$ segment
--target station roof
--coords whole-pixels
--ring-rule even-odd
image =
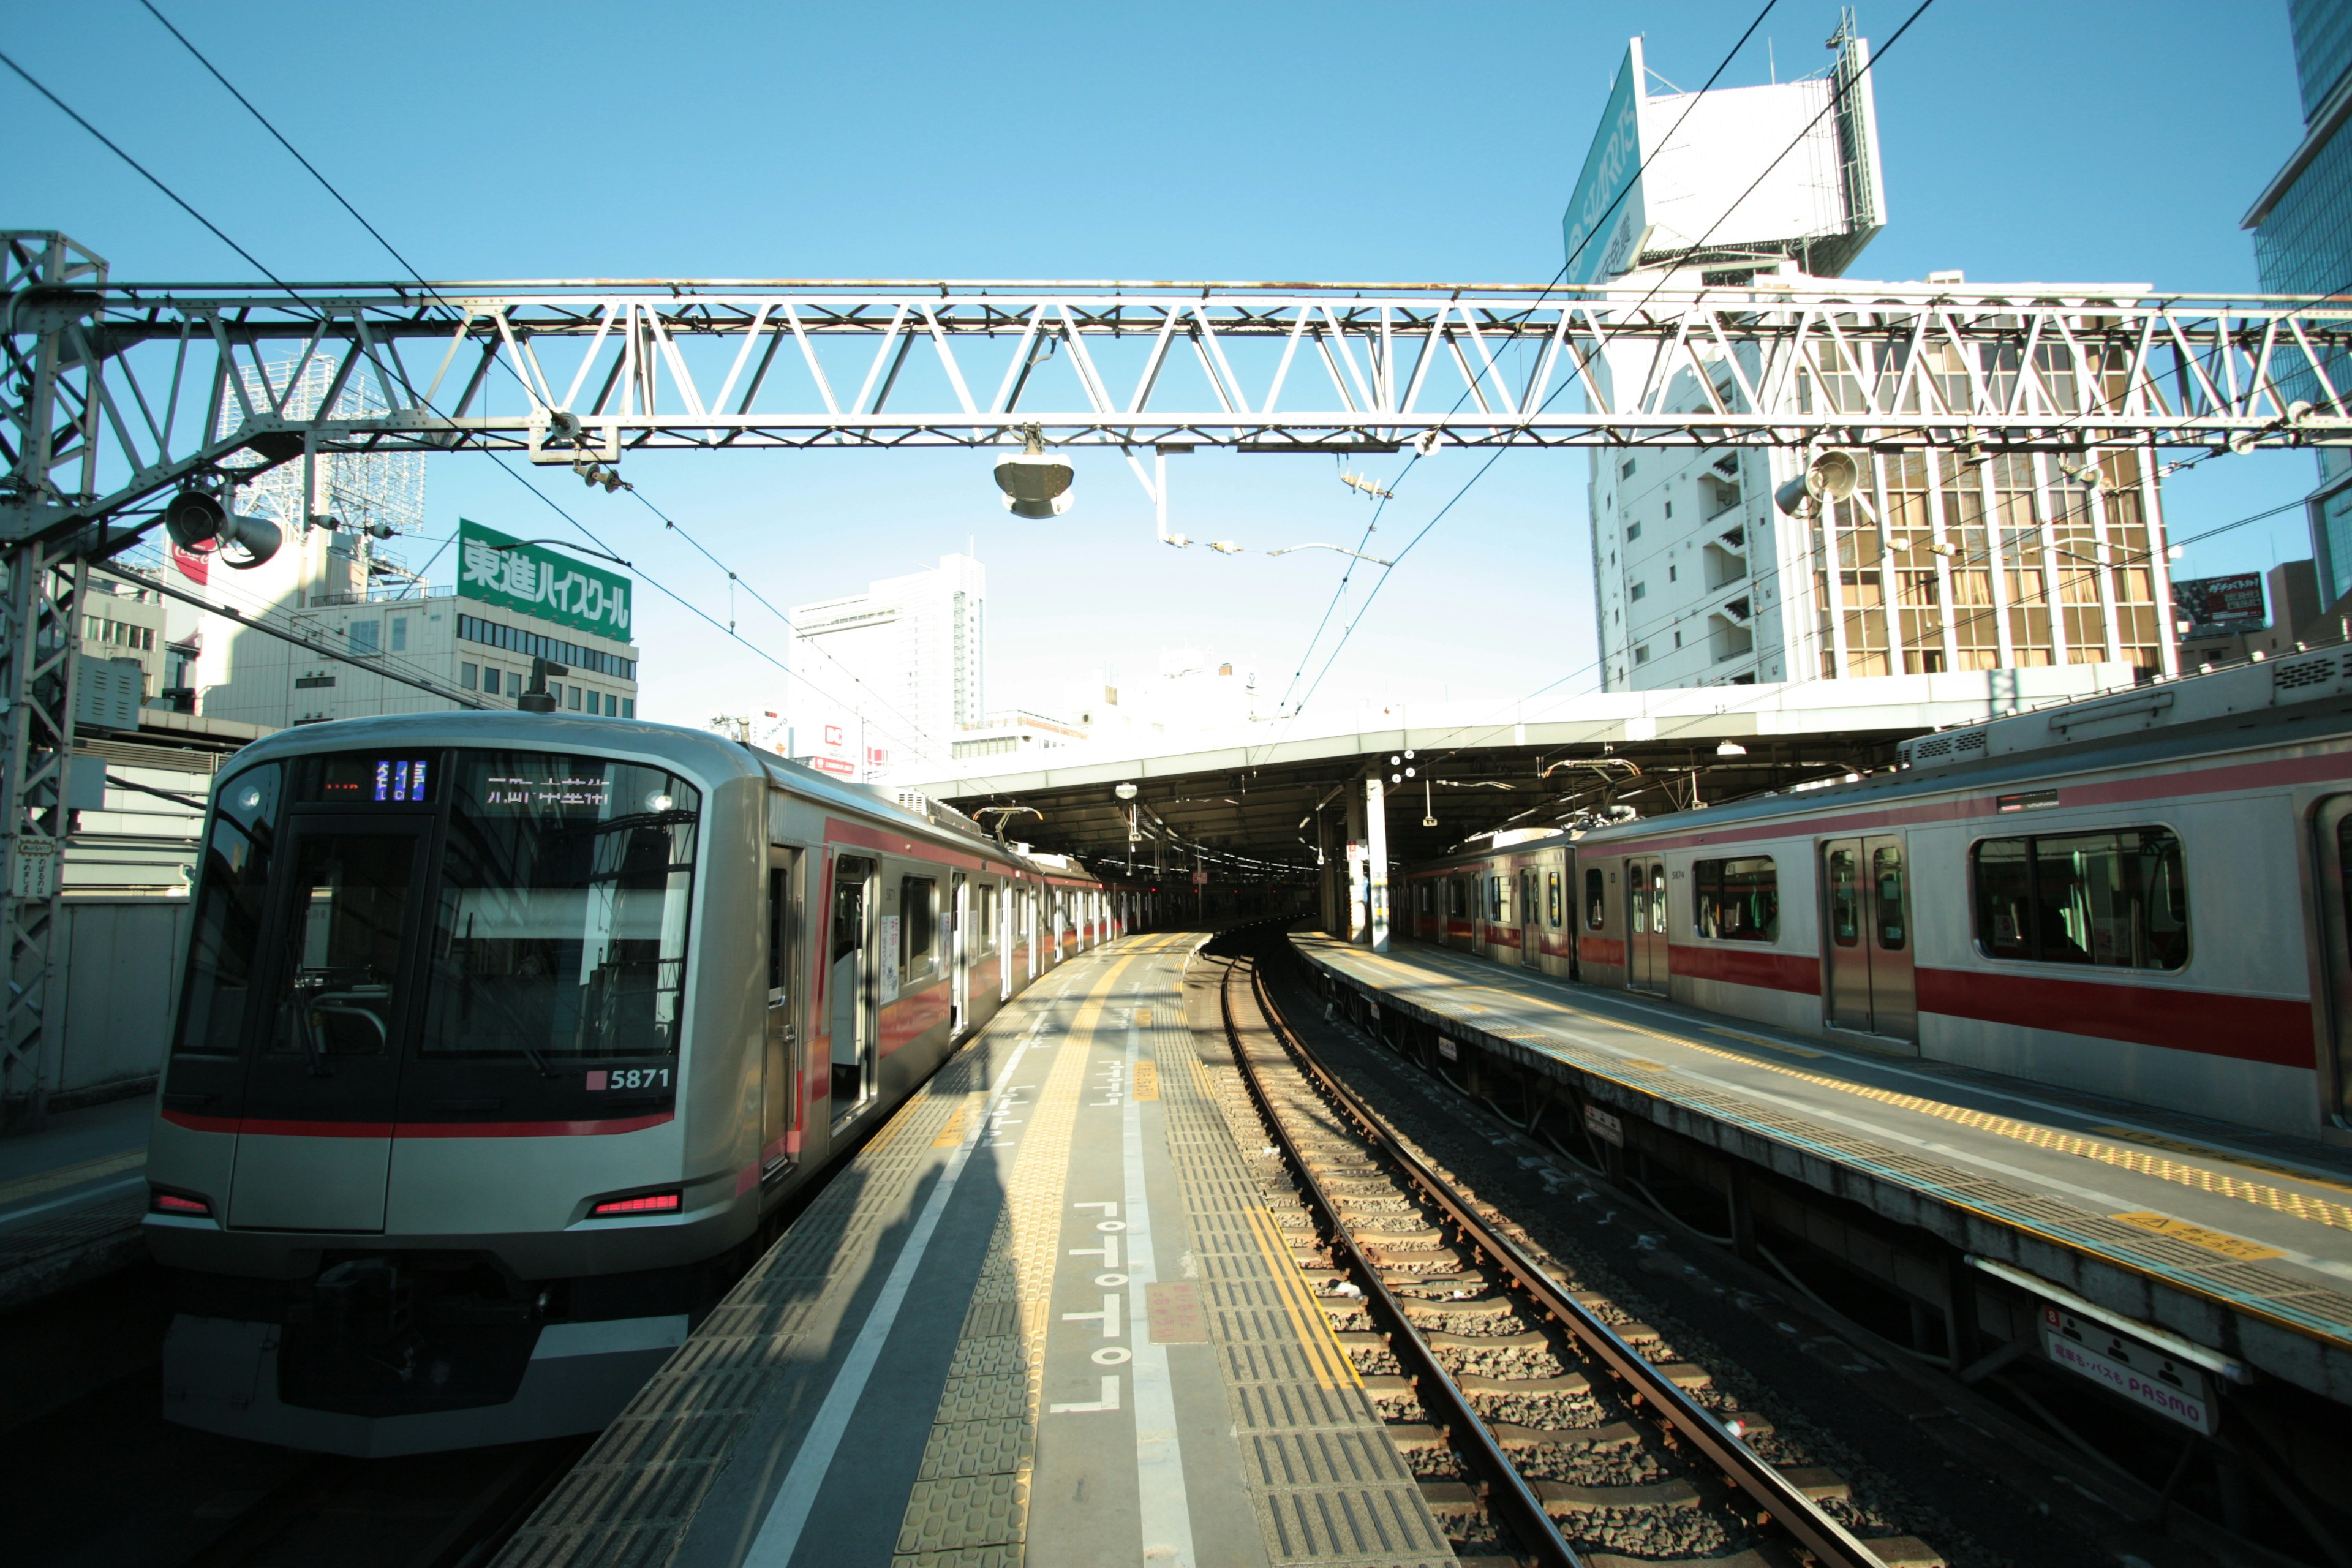
[[[1007,837],[1082,858],[1100,870],[1153,864],[1154,837],[1164,837],[1164,866],[1192,866],[1196,849],[1217,876],[1277,875],[1315,867],[1318,812],[1331,825],[1330,844],[1345,840],[1347,808],[1341,791],[1370,776],[1414,775],[1389,787],[1388,841],[1391,859],[1409,864],[1471,846],[1476,836],[1507,828],[1554,826],[1576,813],[1620,804],[1650,816],[1893,765],[1902,739],[2130,684],[2126,667],[2084,666],[1575,696],[1523,718],[1490,708],[1389,715],[1405,721],[1336,729],[1276,721],[1185,741],[1186,751],[1152,751],[1130,739],[973,760],[946,777],[906,785],[975,816],[1002,805],[1037,811],[1004,818]],[[1129,845],[1127,805],[1114,793],[1120,783],[1135,784],[1143,842]]]

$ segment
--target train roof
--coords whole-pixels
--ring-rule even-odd
[[[2352,741],[2352,651],[2336,648],[2137,687],[2130,690],[1998,718],[1902,742],[1897,771],[1818,787],[1805,787],[1594,829],[1581,842],[1609,843],[1642,837],[1658,830],[1809,816],[1830,809],[1955,792],[1993,790],[2066,773],[2179,765],[2199,758],[2242,751]]]
[[[452,710],[350,719],[295,727],[263,737],[239,751],[226,773],[255,762],[327,752],[425,745],[474,748],[500,747],[605,756],[658,765],[688,775],[707,788],[737,778],[752,778],[831,806],[888,821],[901,830],[1013,862],[1036,875],[1093,875],[1082,863],[1055,857],[1041,859],[1010,848],[955,809],[915,796],[911,801],[880,787],[841,780],[703,730],[639,720],[573,717],[562,713],[533,714],[511,710]]]

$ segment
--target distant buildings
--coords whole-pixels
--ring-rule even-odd
[[[809,684],[793,697],[793,754],[826,771],[868,779],[909,764],[946,763],[962,731],[984,725],[985,570],[974,557],[961,553],[943,556],[936,569],[874,582],[864,594],[793,606],[794,667]]]
[[[1862,455],[1865,469],[1854,500],[1792,519],[1772,504],[1776,489],[1802,471],[1810,454],[1789,448],[1594,450],[1589,491],[1602,687],[1614,690],[2053,667],[2048,695],[2119,677],[2175,671],[2157,479],[2144,453],[2109,453],[2087,480],[2051,458],[1942,450]],[[1633,298],[1655,287],[1771,292],[1842,276],[1885,220],[1865,42],[1851,35],[1850,15],[1831,42],[1835,62],[1817,78],[1706,94],[1650,93],[1639,39],[1633,42],[1564,221],[1570,282],[1618,283]],[[1745,408],[1730,362],[1722,360],[1678,372],[1670,406]],[[1956,271],[1910,284],[1862,284],[1874,297],[1930,296],[1963,280]],[[1647,370],[1603,353],[1592,367],[1605,385]],[[2055,666],[2109,666],[2110,676],[2067,678]],[[1796,150],[1759,180],[1764,163],[1795,139]]]
[[[2253,233],[2256,261],[2264,292],[2338,296],[2352,291],[2352,138],[2344,129],[2352,116],[2352,8],[2338,0],[2291,0],[2288,8],[2305,132],[2302,141],[2257,198],[2242,222]],[[2341,447],[2320,447],[2320,481],[2307,503],[2321,601],[2331,605],[2352,591],[2352,452]],[[2340,394],[2347,383],[2332,364],[2329,372]]]
[[[173,570],[193,589],[222,603],[262,610],[271,624],[313,644],[308,647],[224,616],[205,615],[196,668],[199,710],[207,716],[278,728],[348,718],[455,709],[458,703],[394,678],[402,675],[499,707],[514,707],[538,668],[561,711],[635,718],[639,649],[631,639],[633,588],[627,579],[558,550],[513,543],[503,534],[461,521],[456,585],[434,590],[402,569],[389,569],[370,539],[349,529],[296,528],[274,559],[252,571],[236,572],[175,552]]]

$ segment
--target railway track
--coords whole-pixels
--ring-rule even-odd
[[[1651,1358],[1661,1339],[1600,1296],[1562,1286],[1506,1222],[1461,1193],[1408,1148],[1369,1105],[1329,1073],[1284,1016],[1253,959],[1228,940],[1219,994],[1224,1029],[1239,1076],[1296,1187],[1313,1231],[1307,1269],[1346,1348],[1421,1477],[1423,1494],[1463,1550],[1564,1568],[1601,1554],[1670,1563],[1758,1552],[1757,1563],[1813,1562],[1826,1568],[1897,1568],[1942,1561],[1911,1536],[1863,1541],[1827,1505],[1846,1493],[1843,1479],[1822,1468],[1779,1468],[1751,1445],[1769,1429],[1755,1417],[1709,1406],[1706,1368]]]

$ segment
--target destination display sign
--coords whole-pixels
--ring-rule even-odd
[[[563,552],[530,543],[460,518],[457,595],[593,635],[625,642],[632,638],[633,583],[627,578],[586,563]]]

